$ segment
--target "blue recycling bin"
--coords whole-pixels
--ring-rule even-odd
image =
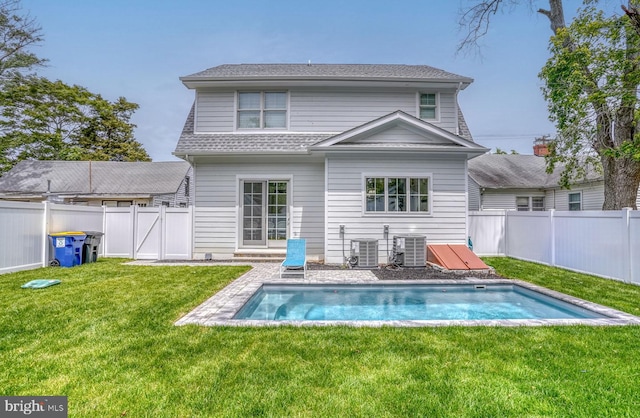
[[[87,236],[84,232],[76,231],[68,231],[51,234],[49,234],[54,250],[55,259],[49,263],[53,266],[71,267],[82,264],[83,258],[83,245]]]

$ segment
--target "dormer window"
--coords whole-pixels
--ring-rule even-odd
[[[238,129],[271,129],[286,128],[287,114],[287,92],[238,92],[238,104],[237,125]]]
[[[420,119],[427,120],[433,120],[437,119],[437,97],[436,93],[421,93],[419,96],[419,115]]]

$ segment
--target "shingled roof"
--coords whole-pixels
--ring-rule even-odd
[[[495,189],[534,188],[543,188],[558,187],[560,180],[561,166],[557,166],[553,173],[546,173],[546,158],[533,155],[491,154],[486,154],[469,160],[468,167],[469,176],[481,187]],[[584,181],[592,181],[603,180],[601,175],[591,170]]]
[[[323,134],[308,134],[290,133],[266,134],[252,133],[242,134],[224,133],[194,134],[194,123],[195,103],[191,109],[187,118],[174,153],[176,155],[181,155],[203,153],[238,153],[307,152],[307,147],[335,135],[331,133]]]
[[[282,152],[295,153],[307,152],[307,148],[315,144],[332,137],[336,133],[269,133],[265,134],[255,133],[194,133],[194,125],[195,103],[188,115],[177,145],[173,153],[178,156],[190,154],[213,153],[278,153]],[[458,111],[460,135],[459,136],[469,141],[473,141],[462,112]]]
[[[445,71],[440,69],[425,65],[375,64],[226,64],[210,68],[181,78],[182,82],[189,81],[223,80],[262,79],[324,79],[375,80],[405,80],[461,82],[467,84],[471,83],[474,79]]]
[[[21,161],[8,172],[0,178],[0,193],[45,193],[48,189],[48,180],[51,180],[50,193],[97,194],[103,195],[112,194],[133,194],[156,195],[171,193],[175,193],[189,170],[190,164],[184,161],[166,162],[140,162],[72,161]]]

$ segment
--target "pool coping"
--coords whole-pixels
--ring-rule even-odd
[[[464,277],[448,280],[433,279],[425,280],[380,280],[369,270],[324,270],[308,271],[306,279],[279,278],[277,273],[278,265],[273,263],[255,263],[251,270],[231,283],[174,323],[179,326],[192,324],[204,326],[238,326],[247,327],[282,326],[310,326],[399,327],[475,326],[542,326],[565,325],[617,326],[626,325],[640,325],[640,318],[630,314],[516,279]],[[406,284],[427,284],[436,285],[459,284],[514,284],[584,308],[606,316],[606,318],[580,319],[521,319],[499,320],[407,320],[337,321],[321,320],[317,321],[299,320],[255,320],[233,319],[234,316],[263,284],[287,285],[322,284],[366,284],[364,283],[393,285]]]

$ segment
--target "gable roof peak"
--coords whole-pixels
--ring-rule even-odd
[[[473,142],[430,123],[417,118],[400,110],[391,113],[339,134],[313,145],[312,149],[320,150],[321,149],[327,150],[328,148],[336,145],[341,146],[352,144],[395,127],[401,127],[419,136],[432,139],[428,142],[439,147],[445,147],[449,149],[456,148],[481,154],[489,150]],[[403,141],[394,141],[393,146],[400,146]],[[409,145],[415,146],[416,142],[412,141]]]

